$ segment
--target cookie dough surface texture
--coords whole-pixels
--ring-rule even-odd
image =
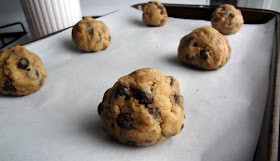
[[[242,26],[244,22],[243,17],[240,10],[236,9],[233,5],[225,4],[223,5],[222,5],[215,10],[212,15],[211,20],[212,27],[216,29],[223,34],[227,35],[236,33]]]
[[[142,18],[145,24],[156,27],[157,26],[163,26],[167,21],[167,19],[168,15],[166,10],[164,6],[159,2],[155,1],[152,1],[143,6],[143,14]]]
[[[0,92],[4,94],[8,94],[17,96],[28,95],[40,89],[44,83],[47,76],[46,71],[43,66],[40,57],[21,46],[16,46],[9,49],[4,50],[0,55]]]
[[[103,126],[107,131],[121,142],[138,146],[145,146],[159,143],[179,133],[183,129],[184,111],[184,98],[180,94],[180,86],[178,81],[173,77],[164,75],[157,70],[152,68],[143,68],[135,71],[128,75],[121,78],[115,83],[113,87],[107,90],[104,95],[103,100],[98,107],[98,112],[101,118]]]
[[[72,30],[72,39],[78,48],[85,52],[97,52],[105,49],[109,46],[111,42],[111,38],[109,34],[109,30],[107,26],[101,21],[98,21],[90,17],[86,17],[75,25]]]
[[[180,42],[178,49],[178,59],[187,65],[202,69],[211,70],[217,69],[223,66],[227,63],[230,58],[231,54],[231,48],[228,41],[226,37],[220,33],[215,29],[211,27],[202,27],[204,28],[199,28],[195,30],[191,33],[183,37]]]

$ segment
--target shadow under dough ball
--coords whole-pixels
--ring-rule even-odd
[[[152,1],[143,6],[143,14],[142,16],[143,22],[149,26],[157,27],[158,26],[163,26],[167,21],[167,19],[168,15],[165,7],[159,2],[155,1]]]
[[[233,34],[240,30],[244,22],[243,17],[240,10],[236,9],[233,5],[225,4],[220,6],[212,13],[211,21],[212,27],[216,29],[220,32],[225,35],[228,35]]]
[[[217,30],[211,27],[203,27],[195,30],[181,39],[178,49],[178,54],[177,56],[180,61],[189,66],[195,67],[200,69],[211,70],[217,69],[223,66],[227,63],[230,58],[231,54],[231,48],[227,39],[228,38],[217,31]]]
[[[18,96],[28,95],[40,89],[44,83],[47,76],[46,70],[44,68],[41,60],[39,56],[31,52],[23,47],[18,45],[9,49],[4,50],[0,55],[0,93]]]
[[[86,17],[75,25],[72,30],[72,39],[73,41],[79,49],[85,52],[97,52],[103,50],[105,50],[111,43],[111,39],[108,28],[102,21],[98,21],[90,17]]]
[[[106,91],[104,95],[103,100],[98,107],[98,114],[100,115],[104,129],[117,139],[119,142],[139,146],[147,146],[162,142],[167,139],[181,132],[181,131],[184,126],[183,122],[184,118],[184,99],[182,95],[180,95],[180,83],[173,77],[164,75],[157,70],[152,68],[144,68],[135,71],[130,74],[120,78],[114,85],[114,86]]]

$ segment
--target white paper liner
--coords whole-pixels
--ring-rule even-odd
[[[227,36],[232,48],[232,55],[228,63],[220,69],[215,71],[202,71],[186,67],[177,60],[177,49],[181,38],[196,28],[211,25],[209,21],[168,18],[167,24],[162,27],[147,27],[142,21],[142,12],[132,8],[127,8],[113,14],[100,18],[109,28],[113,43],[106,50],[95,53],[82,53],[73,43],[71,37],[71,29],[65,31],[27,46],[27,48],[41,57],[48,74],[47,80],[41,90],[31,95],[22,97],[13,97],[0,95],[0,152],[1,160],[11,160],[15,161],[30,160],[42,161],[71,160],[93,161],[92,160],[113,161],[153,161],[157,160],[166,161],[174,160],[179,161],[215,161],[219,160],[236,161],[252,161],[259,136],[268,89],[269,72],[275,23],[274,19],[265,24],[257,25],[244,25],[239,32],[233,35]],[[97,112],[97,106],[101,102],[104,92],[109,88],[121,77],[128,74],[137,69],[151,67],[157,69],[164,74],[173,76],[181,83],[181,93],[185,99],[185,127],[181,133],[157,145],[146,147],[136,147],[119,144],[114,140],[102,129],[100,119]]]

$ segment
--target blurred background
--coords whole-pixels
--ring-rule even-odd
[[[25,16],[21,1],[26,1],[24,0],[1,0],[0,3],[0,51],[6,48],[19,44],[30,41],[34,39],[40,37],[30,33],[30,28],[33,28],[28,26],[27,20]],[[210,5],[215,6],[226,3],[232,4],[238,7],[253,8],[269,10],[280,12],[280,0],[162,0],[158,2],[165,3],[179,4],[198,5]],[[101,16],[112,12],[120,9],[124,7],[130,6],[139,3],[145,3],[149,1],[143,0],[123,0],[119,1],[107,0],[99,1],[101,0],[80,0],[81,15],[82,17],[91,16]],[[35,1],[41,1],[39,0],[32,0]],[[10,24],[12,26],[6,26]],[[12,43],[7,43],[10,41]]]

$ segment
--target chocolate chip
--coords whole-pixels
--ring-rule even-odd
[[[129,94],[125,99],[125,100],[129,100],[131,97]]]
[[[28,59],[24,58],[21,58],[17,63],[17,67],[21,69],[26,69],[28,67],[29,63]]]
[[[88,33],[90,34],[88,35],[94,35],[94,30],[95,29],[91,28]]]
[[[227,11],[227,9],[223,6],[221,10],[222,11]]]
[[[230,13],[229,13],[228,17],[229,19],[233,19],[234,18],[234,14]]]
[[[200,53],[200,58],[203,60],[207,60],[208,58],[207,51],[205,50],[201,50]]]
[[[147,109],[149,113],[153,116],[154,119],[160,119],[161,117],[158,111],[156,110],[158,109],[153,108],[149,108]]]
[[[109,34],[109,41],[111,41],[111,36]]]
[[[162,11],[159,13],[163,15],[164,14],[164,10],[162,6],[158,6],[158,8]]]
[[[139,99],[139,103],[142,104],[151,104],[153,101],[152,95],[150,93],[143,91],[139,89],[132,89],[133,95],[133,97],[137,99],[138,101]]]
[[[184,109],[184,97],[182,95],[178,94],[175,94],[173,95],[174,101],[181,109]]]
[[[132,141],[128,141],[127,144],[132,145],[136,145],[136,142]]]
[[[133,128],[132,123],[132,119],[130,114],[128,113],[122,113],[118,115],[116,119],[116,121],[119,127],[124,130],[129,130]]]
[[[166,19],[163,19],[159,22],[162,24],[165,20]]]
[[[186,45],[188,46],[193,38],[194,37],[187,37],[186,40]]]
[[[193,46],[197,46],[197,43],[195,42],[191,45]]]
[[[175,101],[177,104],[180,100],[180,95],[174,94],[176,95],[173,95]]]
[[[187,52],[186,56],[187,60],[193,60],[192,56],[191,58],[190,56]]]
[[[170,86],[172,86],[173,85],[175,81],[173,77],[171,75],[170,82]]]
[[[100,116],[104,109],[103,103],[101,102],[98,106],[98,112],[99,116]]]
[[[153,143],[153,141],[151,140],[144,140],[148,143]]]
[[[178,94],[175,94],[173,95],[175,103],[179,105],[179,107],[184,108],[183,102],[184,102],[183,96]]]
[[[15,92],[17,89],[13,86],[12,82],[6,82],[3,88],[1,88],[5,91]]]
[[[16,50],[12,50],[13,54],[15,51]]]
[[[181,131],[184,127],[184,123],[181,127]]]
[[[27,73],[28,78],[32,80],[37,80],[39,77],[39,72],[35,69],[30,69]]]
[[[116,89],[115,94],[115,96],[113,96],[117,99],[120,95],[121,96],[127,97],[128,95],[126,91],[126,87],[120,84],[119,84]]]

